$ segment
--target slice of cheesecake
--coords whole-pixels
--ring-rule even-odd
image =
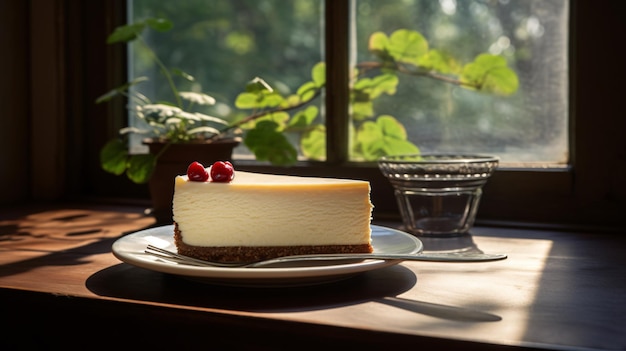
[[[175,226],[174,238],[179,253],[206,260],[233,261],[249,261],[296,254],[331,253],[365,253],[372,252],[370,227],[372,208],[369,183],[365,181],[309,177],[285,176],[251,173],[238,171],[232,181],[227,183],[190,181],[186,175],[176,177],[173,210]]]

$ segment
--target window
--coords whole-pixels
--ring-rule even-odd
[[[409,141],[425,152],[457,152],[495,154],[500,156],[503,165],[530,166],[566,166],[569,155],[567,100],[567,45],[568,3],[564,0],[536,1],[516,0],[499,1],[413,0],[352,0],[345,15],[352,19],[349,32],[337,31],[325,37],[330,41],[339,40],[346,35],[350,41],[347,48],[351,66],[377,60],[368,48],[369,37],[377,31],[389,36],[396,30],[405,29],[421,33],[430,48],[453,58],[457,67],[470,63],[481,53],[502,55],[519,78],[519,90],[511,96],[501,96],[464,89],[434,75],[418,76],[398,73],[399,81],[393,91],[384,93],[373,102],[368,120],[374,121],[381,116],[392,116],[405,126]],[[285,95],[291,94],[310,77],[311,67],[325,58],[323,36],[325,28],[323,7],[338,5],[317,0],[265,1],[191,0],[177,3],[134,0],[128,5],[131,21],[162,16],[174,21],[175,29],[168,33],[148,33],[147,40],[167,66],[180,68],[196,77],[191,86],[217,98],[218,103],[214,112],[222,116],[237,114],[233,106],[237,95],[253,77],[259,76]],[[130,57],[131,76],[148,75],[150,80],[139,88],[154,100],[168,95],[167,84],[138,46]],[[377,154],[365,155],[350,144],[348,159],[352,161],[375,161]],[[352,103],[355,134],[363,126],[357,103]],[[321,109],[318,123],[323,123],[325,114],[322,98],[315,102]],[[244,146],[238,149],[239,158],[248,153]],[[443,77],[455,81],[454,74]],[[342,50],[331,42],[330,47]]]

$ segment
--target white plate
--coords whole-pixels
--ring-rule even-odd
[[[200,267],[178,264],[161,260],[144,252],[148,244],[169,250],[177,251],[173,240],[173,224],[139,231],[125,236],[117,240],[112,247],[113,254],[123,262],[146,269],[185,277],[204,282],[223,285],[263,287],[261,286],[292,286],[316,284],[330,282],[348,278],[356,274],[397,264],[402,260],[363,260],[355,262],[319,265],[271,268],[234,268]],[[375,253],[412,254],[421,252],[423,248],[422,242],[414,236],[394,229],[372,225],[372,244]]]

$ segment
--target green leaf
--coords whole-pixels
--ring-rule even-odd
[[[478,90],[503,95],[509,95],[517,91],[519,84],[517,75],[511,69],[507,67],[506,59],[500,56],[488,54],[482,54],[476,57],[474,61],[464,66],[461,76],[461,81],[465,84],[476,87]]]
[[[501,67],[506,67],[506,60],[501,56],[494,55],[488,54],[480,54],[475,58],[473,62],[466,64],[462,72],[462,78],[470,82],[481,82],[484,78],[488,71],[494,68]]]
[[[419,152],[419,148],[408,140],[406,140],[407,136],[406,131],[403,125],[393,117],[388,115],[379,116],[376,121],[367,121],[363,123],[356,133],[356,143],[355,147],[357,152],[367,161],[374,161],[385,155]]]
[[[113,97],[124,94],[132,86],[148,80],[148,77],[142,76],[134,79],[120,86],[113,89],[97,98],[96,101],[97,105],[99,103],[110,101]]]
[[[402,140],[390,138],[385,138],[384,146],[382,149],[382,153],[379,157],[390,155],[409,154],[413,154],[420,153],[419,148],[414,144],[407,140]]]
[[[285,99],[280,93],[272,91],[265,89],[250,91],[243,92],[238,95],[235,101],[235,106],[240,109],[259,109],[270,108],[279,106],[284,103]]]
[[[383,135],[382,131],[379,125],[373,121],[365,121],[360,127],[357,131],[357,135],[356,139],[359,144],[366,145],[371,144],[377,140],[382,139]]]
[[[136,23],[120,26],[115,29],[107,38],[107,43],[110,44],[124,42],[128,42],[133,40],[137,38],[140,33],[142,32],[146,25],[144,22],[136,22]]]
[[[406,130],[402,124],[396,119],[392,116],[388,115],[382,115],[376,119],[376,123],[379,128],[384,136],[396,139],[406,140],[407,136]]]
[[[326,69],[325,62],[319,62],[313,67],[311,76],[316,87],[320,88],[324,86],[326,81]]]
[[[300,141],[300,145],[303,155],[309,159],[314,160],[321,161],[326,158],[326,136],[325,127],[322,125],[318,125],[313,129],[304,133]]]
[[[173,27],[173,22],[165,18],[149,18],[145,20],[145,23],[153,29],[160,32],[165,32],[171,30]]]
[[[285,99],[284,98],[280,93],[276,92],[263,92],[260,97],[261,97],[260,101],[261,105],[260,107],[265,108],[277,107],[283,103]]]
[[[389,44],[389,40],[386,34],[382,32],[375,32],[369,37],[368,47],[369,51],[373,53],[384,60],[390,57],[387,48]]]
[[[407,133],[404,125],[391,115],[383,115],[376,119],[376,123],[380,128],[383,135],[383,142],[382,153],[377,157],[388,155],[417,153],[419,152],[419,148],[411,142],[407,140]]]
[[[498,67],[489,71],[484,80],[482,86],[482,91],[504,96],[510,95],[516,92],[519,86],[518,78],[514,71],[507,67]]]
[[[397,61],[417,65],[420,57],[428,52],[428,43],[424,37],[419,32],[405,29],[399,29],[392,33],[390,37],[387,49],[390,55]]]
[[[372,84],[372,78],[363,78],[355,82],[354,86],[351,93],[352,95],[351,97],[353,101],[362,102],[371,101],[371,97],[370,92]]]
[[[290,116],[287,112],[281,111],[275,112],[269,112],[261,117],[259,117],[246,123],[243,125],[241,125],[241,128],[250,130],[256,128],[257,123],[266,122],[270,122],[275,124],[276,128],[279,132],[283,132],[286,128],[290,118]]]
[[[356,132],[356,147],[365,159],[366,160],[373,160],[377,158],[379,154],[382,155],[380,151],[384,145],[382,145],[383,141],[383,133],[379,126],[374,121],[365,121]]]
[[[298,87],[297,93],[301,98],[302,101],[308,101],[315,97],[318,91],[318,86],[313,82],[305,82],[299,89]]]
[[[372,100],[385,93],[389,95],[395,94],[399,80],[397,74],[386,73],[373,77],[375,78],[363,78],[358,80],[355,84],[352,93],[352,107],[353,119],[356,121],[360,121],[365,119],[374,115],[374,108]]]
[[[434,49],[427,51],[429,52],[418,59],[418,66],[419,66],[427,70],[434,71],[444,74],[456,73],[460,72],[461,68],[458,62],[452,57],[440,51]]]
[[[235,100],[235,106],[240,109],[254,109],[259,107],[258,97],[257,94],[248,92],[243,92],[238,95]]]
[[[122,42],[128,42],[136,39],[143,30],[148,26],[153,29],[162,32],[168,31],[173,27],[173,23],[169,20],[164,18],[150,18],[143,21],[138,21],[134,23],[120,26],[115,29],[107,38],[107,43],[110,44]]]
[[[245,91],[251,93],[256,93],[264,91],[272,92],[273,88],[266,82],[261,78],[260,77],[256,77],[247,83]]]
[[[120,95],[121,90],[117,89],[113,89],[102,95],[97,98],[95,102],[97,104],[110,101],[110,100],[119,95]]]
[[[319,112],[318,106],[307,106],[304,110],[298,111],[291,119],[287,125],[290,129],[294,128],[295,129],[303,129],[310,126],[313,122],[317,116]]]
[[[370,95],[371,99],[374,99],[385,93],[389,95],[395,95],[396,91],[399,80],[397,75],[388,73],[386,74],[382,74],[373,78],[372,82]]]
[[[353,90],[367,94],[367,97],[361,96],[359,94],[355,95],[355,98],[360,101],[364,101],[367,99],[374,99],[385,93],[389,95],[395,94],[399,80],[397,74],[386,73],[370,78],[363,78],[358,80],[355,84]]]
[[[352,103],[352,118],[356,121],[360,121],[365,119],[374,115],[374,110],[373,103],[370,99],[365,101],[356,101]]]
[[[302,102],[301,97],[295,94],[293,94],[284,98],[283,102],[280,104],[281,108],[288,108],[299,104]]]
[[[261,121],[256,124],[255,128],[247,132],[244,139],[244,143],[248,149],[254,153],[257,160],[262,161],[268,161],[276,165],[289,165],[294,164],[297,160],[297,150],[291,144],[283,134],[278,131],[278,126],[275,122],[269,121]]]
[[[100,161],[102,169],[108,172],[116,175],[120,175],[124,173],[127,167],[128,150],[126,144],[118,138],[109,141],[100,151]]]
[[[128,178],[135,183],[140,184],[146,183],[150,178],[153,172],[156,165],[156,156],[152,154],[139,154],[130,156],[128,163],[128,169],[126,173]]]
[[[283,131],[286,127],[289,121],[290,117],[289,113],[282,111],[277,111],[279,112],[275,112],[271,113],[261,119],[263,119],[268,120],[273,122],[276,123],[278,132],[279,131]]]

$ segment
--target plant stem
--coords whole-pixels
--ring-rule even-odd
[[[479,86],[470,83],[462,82],[461,80],[441,75],[431,72],[418,72],[408,69],[404,66],[400,64],[396,63],[394,67],[398,72],[409,75],[416,76],[420,76],[438,80],[459,86],[464,86],[474,88],[478,90]],[[363,72],[369,70],[383,67],[383,62],[364,62],[358,64],[357,67],[361,68]]]
[[[156,63],[159,67],[162,73],[168,82],[169,85],[176,100],[178,107],[182,109],[183,108],[182,101],[178,93],[178,89],[176,87],[174,83],[171,75],[166,67],[156,54],[139,34],[137,38],[141,43],[148,51]]]
[[[315,99],[321,95],[321,91],[322,87],[320,87],[310,99],[306,101],[302,101],[297,104],[292,105],[285,107],[281,107],[273,109],[265,110],[254,113],[228,126],[221,130],[220,130],[219,134],[214,135],[209,139],[213,140],[218,138],[222,135],[229,131],[234,129],[244,124],[252,121],[272,113],[279,112],[289,111],[298,108],[307,104]]]

